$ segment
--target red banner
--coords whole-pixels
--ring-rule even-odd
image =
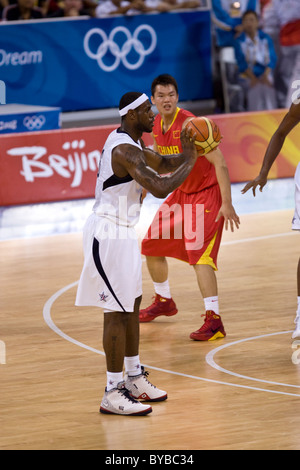
[[[104,142],[109,134],[117,126],[87,128],[16,134],[0,137],[0,205],[11,205],[85,198],[93,197],[94,193],[99,160]]]
[[[287,112],[287,110],[277,110],[268,112],[239,113],[224,115],[216,115],[211,117],[220,127],[223,137],[220,147],[224,155],[229,169],[230,177],[232,182],[244,182],[253,179],[258,175],[269,141]],[[293,177],[297,166],[300,161],[300,133],[298,125],[288,136],[279,155],[273,165],[269,174],[269,178],[273,179],[280,178]]]
[[[94,194],[99,161],[102,149],[108,135],[116,126],[107,126],[17,134],[0,135],[0,206],[88,198],[93,198]],[[258,174],[264,154],[270,139],[286,112],[285,110],[270,112],[210,116],[220,127],[223,137],[220,147],[223,152],[227,162],[232,182],[248,181]],[[294,129],[287,139],[281,153],[274,164],[270,174],[270,178],[287,177],[294,176],[295,169],[300,159],[300,136],[299,129]],[[143,137],[147,146],[151,144],[150,134]]]

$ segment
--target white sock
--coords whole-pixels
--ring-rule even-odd
[[[218,296],[214,296],[210,297],[204,298],[204,303],[206,312],[207,311],[212,311],[219,315],[219,305]]]
[[[126,357],[124,358],[125,372],[128,373],[128,376],[136,376],[141,374],[141,367],[139,355],[131,357]]]
[[[156,294],[157,294],[165,298],[171,299],[170,298],[172,297],[170,291],[169,282],[168,280],[162,283],[153,283]]]
[[[118,383],[122,382],[124,378],[123,377],[123,372],[117,373],[107,372],[107,391],[109,391],[115,388],[117,388]]]

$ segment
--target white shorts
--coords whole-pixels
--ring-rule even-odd
[[[295,175],[295,180],[294,178],[295,184],[295,211],[292,223],[292,229],[295,230],[300,230],[300,164],[298,164]]]
[[[133,312],[136,298],[142,296],[142,266],[141,255],[135,230],[131,227],[117,225],[108,219],[92,214],[88,219],[84,227],[83,235],[84,263],[78,287],[75,305],[80,306],[97,306],[110,311]]]

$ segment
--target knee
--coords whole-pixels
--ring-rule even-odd
[[[117,327],[121,327],[125,328],[128,322],[129,317],[129,313],[121,312],[106,311],[105,313],[104,311],[104,325],[105,329],[107,329],[111,328],[116,329]]]

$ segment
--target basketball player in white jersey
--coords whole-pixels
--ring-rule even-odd
[[[122,120],[120,128],[112,132],[105,143],[100,162],[96,191],[96,200],[92,214],[87,221],[84,230],[84,264],[77,291],[76,306],[97,306],[104,309],[104,322],[103,345],[106,357],[107,373],[107,384],[99,412],[109,414],[132,415],[145,415],[151,412],[152,407],[140,401],[161,401],[167,399],[167,393],[152,385],[147,378],[148,374],[141,365],[139,355],[139,310],[142,293],[142,279],[141,256],[134,226],[138,221],[143,187],[157,197],[164,198],[181,184],[190,173],[197,159],[197,152],[194,144],[195,136],[190,130],[182,130],[181,137],[183,151],[181,155],[162,156],[144,147],[141,138],[144,132],[151,133],[155,117],[149,99],[145,94],[130,92],[121,98],[119,109]],[[160,174],[173,172],[162,178]],[[125,377],[122,373],[125,364]]]
[[[294,127],[300,123],[300,95],[296,94],[294,101],[273,135],[270,141],[265,154],[259,175],[253,180],[246,184],[242,191],[243,194],[247,192],[251,187],[254,195],[255,196],[257,186],[262,191],[267,182],[268,175],[271,168],[282,148],[287,137]],[[296,170],[295,177],[295,210],[292,225],[292,230],[300,231],[300,163],[299,163]],[[300,339],[300,259],[299,257],[297,271],[297,290],[298,302],[295,321],[296,326],[291,339]]]

